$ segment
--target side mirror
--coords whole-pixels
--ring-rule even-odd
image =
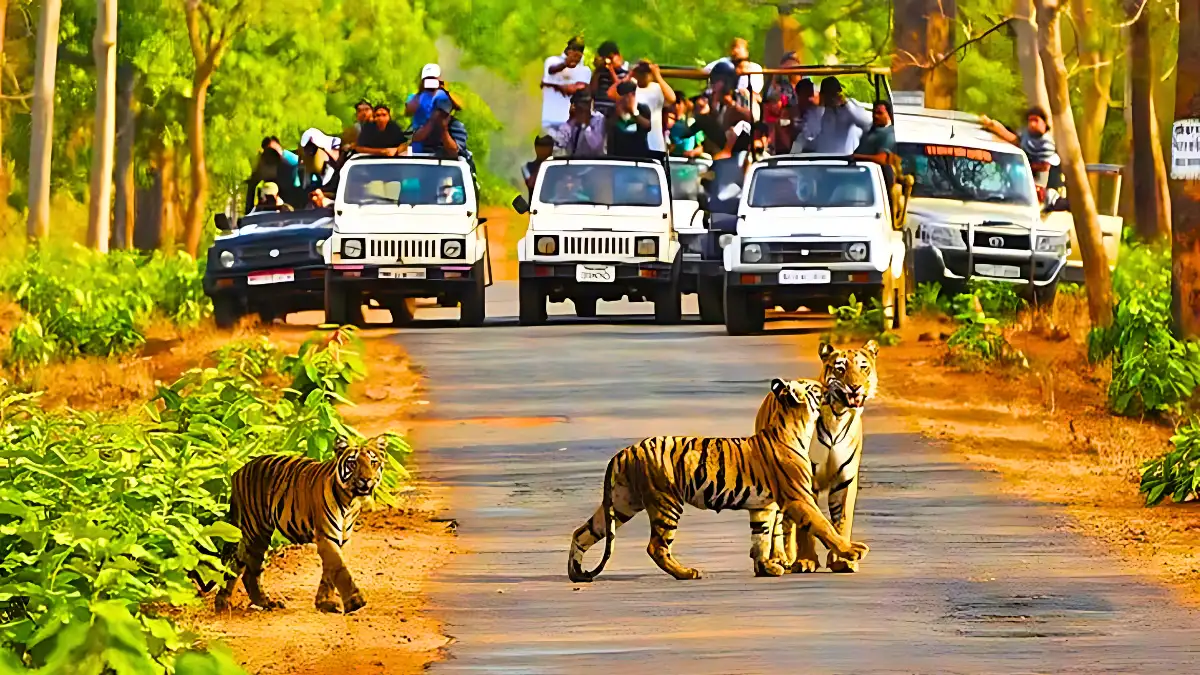
[[[480,217],[482,218],[478,218],[477,222],[480,226],[487,223],[489,219],[486,217]]]
[[[523,215],[529,213],[530,205],[528,201],[524,196],[519,195],[513,199],[512,206],[517,213]]]
[[[224,213],[217,213],[214,217],[215,226],[220,231],[227,232],[232,230],[232,225],[228,216]]]

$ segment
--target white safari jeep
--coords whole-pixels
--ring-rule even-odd
[[[678,323],[681,313],[680,279],[682,254],[673,225],[672,206],[664,161],[608,157],[593,159],[556,159],[543,162],[534,188],[532,203],[519,196],[512,203],[517,212],[530,214],[527,233],[518,243],[520,324],[537,325],[547,321],[547,302],[573,301],[578,317],[595,317],[599,300],[653,301],[656,322]]]
[[[372,300],[392,313],[394,324],[411,322],[414,298],[436,298],[441,306],[461,305],[460,325],[479,326],[485,320],[485,289],[491,282],[490,262],[484,222],[478,215],[477,192],[470,166],[464,161],[417,156],[387,157],[357,156],[342,166],[335,204],[333,233],[324,247],[325,262],[330,266],[326,277],[325,302],[327,320],[334,323],[361,323],[363,303]]]
[[[876,297],[883,307],[886,327],[898,327],[904,316],[905,294],[905,244],[887,190],[882,168],[876,163],[838,156],[804,154],[776,156],[750,166],[738,213],[737,235],[724,247],[725,291],[725,321],[728,334],[737,335],[761,331],[766,308],[780,306],[789,312],[803,306],[820,311],[829,305],[842,305],[851,293],[865,303]]]
[[[978,125],[978,118],[961,112],[897,108],[895,122],[897,149],[905,173],[915,179],[906,227],[912,242],[916,283],[937,282],[952,293],[961,289],[970,278],[992,279],[1017,285],[1026,296],[1039,304],[1052,302],[1070,251],[1071,220],[1044,220],[1028,159],[1020,148],[1003,141]]]

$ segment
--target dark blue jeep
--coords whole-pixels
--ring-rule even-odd
[[[293,312],[323,309],[325,272],[322,247],[330,235],[333,221],[333,209],[309,209],[292,212],[272,212],[250,213],[232,225],[225,214],[216,214],[216,225],[224,234],[218,236],[209,251],[203,284],[205,293],[213,300],[215,321],[220,328],[231,328],[241,316],[256,312],[265,323]]]

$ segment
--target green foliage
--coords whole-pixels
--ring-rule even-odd
[[[1000,328],[1001,321],[985,312],[985,299],[976,293],[958,294],[948,305],[958,326],[947,341],[946,361],[950,364],[966,370],[974,370],[992,363],[1009,366],[1027,366],[1027,360],[1022,352],[1011,345]],[[1006,293],[989,285],[975,287],[975,292],[983,292],[987,299],[987,304],[1001,311],[1010,306],[1010,300]]]
[[[1107,328],[1095,328],[1089,335],[1089,359],[1095,363],[1112,359],[1112,377],[1108,391],[1109,407],[1119,415],[1134,416],[1159,413],[1178,413],[1192,397],[1200,380],[1200,342],[1178,340],[1171,331],[1170,251],[1136,245],[1124,250],[1113,277],[1114,294],[1117,298],[1113,323]]]
[[[936,315],[944,311],[941,295],[942,288],[939,282],[917,284],[918,285],[915,293],[908,295],[906,307],[908,315]]]
[[[65,249],[33,250],[25,261],[12,266],[0,283],[0,291],[10,293],[26,313],[10,337],[6,362],[20,368],[46,363],[53,359],[86,356],[109,356],[129,352],[144,343],[144,327],[157,316],[179,325],[194,325],[211,311],[211,304],[202,291],[203,266],[183,253],[173,257],[158,253],[151,256],[125,251],[102,254],[76,246]]]
[[[884,317],[883,308],[878,298],[871,298],[871,309],[864,309],[864,304],[851,294],[846,305],[838,307],[829,306],[828,311],[834,317],[835,323],[833,329],[826,337],[832,342],[838,343],[855,340],[873,339],[883,346],[892,346],[900,341],[899,334],[883,329]]]
[[[250,458],[266,453],[303,453],[320,459],[331,457],[332,441],[339,435],[358,437],[333,406],[348,383],[362,377],[362,369],[346,367],[345,347],[356,342],[346,329],[308,342],[304,351],[286,358],[263,340],[231,345],[215,355],[217,366],[192,370],[161,390],[140,415],[117,418],[77,411],[49,412],[38,406],[38,396],[0,384],[0,549],[6,551],[0,570],[0,642],[16,652],[22,664],[46,672],[159,672],[173,663],[179,673],[230,672],[231,660],[225,653],[175,655],[196,641],[151,608],[197,603],[192,574],[205,581],[218,581],[227,570],[216,552],[241,535],[225,521],[232,473]],[[401,437],[389,436],[389,471],[377,495],[389,503],[410,449]],[[292,373],[279,370],[286,362],[288,370],[304,373],[306,396],[268,382],[285,382]]]
[[[1147,506],[1155,506],[1170,496],[1174,502],[1180,503],[1197,492],[1200,487],[1200,417],[1193,416],[1186,424],[1178,428],[1171,440],[1173,449],[1160,457],[1146,462],[1141,469],[1140,492],[1144,494]]]
[[[1025,300],[1017,293],[1013,284],[997,281],[976,278],[968,281],[968,294],[977,299],[980,310],[987,315],[1005,320],[1010,320],[1014,318],[1019,310],[1025,306]]]

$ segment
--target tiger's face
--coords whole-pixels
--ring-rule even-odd
[[[840,350],[827,343],[822,343],[818,351],[823,364],[822,380],[825,382],[828,394],[833,402],[847,408],[861,408],[874,397],[878,386],[876,363],[879,345],[872,339],[861,348]]]
[[[779,405],[778,416],[775,420],[777,424],[789,424],[802,423],[819,408],[821,396],[823,392],[819,383],[809,380],[798,380],[786,381],[776,378],[771,382],[771,391]]]
[[[382,479],[384,460],[387,450],[387,439],[381,436],[364,443],[358,447],[351,447],[346,439],[339,438],[334,448],[337,454],[336,477],[340,486],[355,497],[365,497],[370,495]]]

